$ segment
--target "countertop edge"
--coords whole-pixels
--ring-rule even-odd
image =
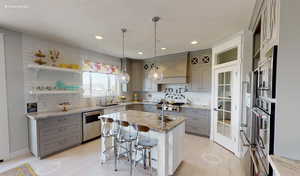
[[[299,174],[300,170],[300,161],[296,161],[287,159],[279,156],[274,155],[270,155],[269,154],[268,159],[272,167],[276,174],[276,176],[296,176],[296,174]]]
[[[70,115],[84,112],[89,111],[104,109],[107,109],[117,107],[130,105],[137,104],[147,105],[147,104],[151,105],[155,105],[158,103],[154,102],[128,102],[124,103],[121,103],[117,105],[106,107],[100,106],[90,107],[86,107],[74,109],[72,109],[66,112],[61,111],[45,112],[26,113],[25,116],[30,119],[32,120],[36,120],[50,118],[50,117],[59,116]],[[199,109],[206,110],[210,110],[209,107],[205,107],[200,105],[185,105],[181,107],[184,108]]]

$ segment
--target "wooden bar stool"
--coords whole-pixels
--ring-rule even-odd
[[[136,125],[136,129],[138,133],[136,143],[134,147],[135,149],[135,167],[137,163],[138,162],[142,160],[144,161],[144,169],[146,169],[147,151],[148,153],[148,158],[150,173],[151,176],[152,174],[152,165],[151,160],[152,162],[151,150],[158,144],[157,140],[153,139],[151,139],[149,135],[150,133],[150,128],[146,126],[140,125]],[[140,151],[142,152],[142,156],[141,159],[137,160],[137,156],[139,150]]]

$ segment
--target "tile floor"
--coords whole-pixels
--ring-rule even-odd
[[[7,162],[0,164],[0,173],[14,167],[26,162],[30,163],[39,176],[124,176],[129,176],[129,171],[127,163],[124,161],[120,161],[119,172],[114,172],[112,162],[102,165],[101,167],[99,157],[99,140],[98,140],[76,147],[49,157],[40,161],[29,154]],[[244,176],[241,161],[231,153],[206,138],[190,135],[186,135],[185,142],[185,158],[175,175],[178,176]],[[149,175],[142,169],[136,169],[135,174],[136,176],[145,175]]]

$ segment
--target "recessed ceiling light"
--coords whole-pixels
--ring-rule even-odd
[[[95,38],[99,40],[102,40],[104,38],[102,36],[96,35]]]
[[[163,48],[165,47],[161,48],[161,50],[166,50],[168,48]]]
[[[193,45],[198,44],[198,41],[192,41],[191,44]]]
[[[144,53],[142,52],[138,52],[139,55],[142,55]]]

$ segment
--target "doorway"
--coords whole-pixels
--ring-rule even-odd
[[[213,48],[213,59],[212,64],[213,62],[212,71],[213,69],[212,80],[212,88],[213,88],[211,101],[212,107],[212,114],[211,139],[220,145],[232,152],[237,156],[240,157],[239,148],[239,135],[240,111],[241,107],[240,103],[241,93],[241,57],[242,39],[241,34]]]
[[[215,69],[214,80],[214,88],[215,92],[213,105],[214,104],[214,141],[223,146],[230,151],[234,152],[234,146],[235,142],[234,133],[234,126],[236,123],[238,117],[236,115],[235,101],[237,97],[236,92],[238,83],[237,74],[237,68],[233,66]]]

